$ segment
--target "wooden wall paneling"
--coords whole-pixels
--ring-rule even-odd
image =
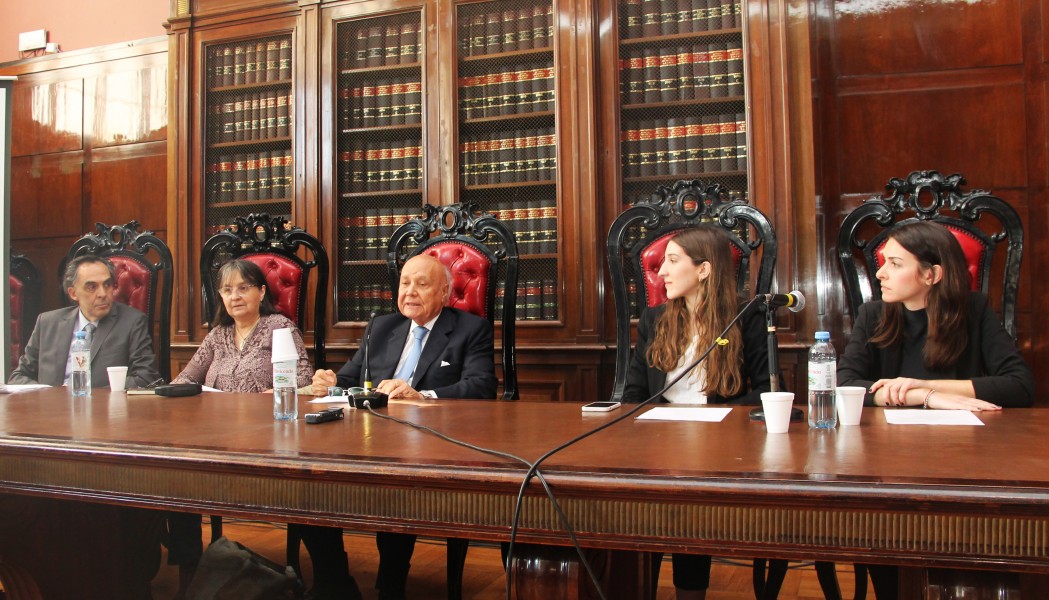
[[[41,155],[14,157],[11,162],[11,240],[22,240],[74,236],[81,235],[81,213],[84,153],[78,151]]]
[[[11,239],[11,253],[19,253],[29,257],[33,262],[41,277],[41,289],[39,311],[43,312],[68,305],[68,299],[61,287],[58,269],[68,250],[81,234],[47,238]]]
[[[107,70],[84,79],[84,121],[86,129],[85,145],[95,147],[166,140],[168,120],[167,75],[167,53],[158,53],[120,62],[114,66],[120,71]]]
[[[42,74],[20,75],[12,93],[13,123],[11,157],[76,150],[83,148],[83,81],[77,77],[71,77],[63,72]]]
[[[173,344],[184,343],[188,340],[191,321],[191,307],[199,305],[199,288],[192,286],[188,241],[191,224],[196,223],[189,208],[188,191],[186,183],[189,179],[190,167],[189,106],[189,84],[191,36],[188,28],[191,21],[187,15],[173,15],[167,23],[168,84],[169,117],[167,147],[167,205],[168,243],[173,256],[174,270],[173,285],[175,292],[172,299],[171,338]],[[172,348],[172,373],[177,373],[174,362],[175,349]]]
[[[96,149],[91,152],[86,166],[90,187],[90,197],[94,200],[87,207],[86,222],[91,224],[90,232],[95,222],[103,222],[110,225],[127,223],[132,220],[138,220],[142,229],[163,232],[167,230],[166,173],[166,140]]]
[[[992,0],[976,2],[835,2],[838,72],[839,77],[897,73],[945,71],[953,69],[1018,64],[1022,62],[1021,0]]]

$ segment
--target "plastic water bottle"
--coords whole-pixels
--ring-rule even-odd
[[[836,373],[836,351],[830,340],[830,334],[826,331],[817,331],[815,335],[816,342],[810,349],[808,357],[808,421],[810,428],[823,429],[830,429],[837,427],[837,417],[835,403]]]
[[[79,331],[75,333],[75,338],[71,350],[71,357],[72,363],[70,388],[73,396],[91,396],[90,345],[85,331]]]
[[[297,419],[298,402],[297,397],[297,360],[286,360],[273,363],[274,419],[278,421],[293,421]]]

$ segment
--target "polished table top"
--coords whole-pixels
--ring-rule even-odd
[[[964,564],[977,560],[1027,570],[1049,571],[1049,472],[1045,442],[1049,437],[1049,409],[1017,409],[978,414],[985,427],[886,425],[881,409],[865,409],[861,426],[810,432],[805,423],[793,423],[789,434],[769,435],[738,406],[720,423],[645,422],[628,419],[554,456],[542,467],[585,543],[607,547],[710,550],[745,555],[813,556],[911,561],[917,556],[931,564]],[[186,399],[133,396],[98,389],[90,399],[74,399],[62,388],[0,396],[0,490],[272,519],[505,540],[513,503],[525,466],[445,442],[430,434],[350,408],[344,421],[312,425],[273,422],[270,395],[207,393]],[[468,442],[533,460],[569,438],[623,414],[629,407],[610,413],[582,413],[578,404],[440,400],[392,403],[385,413],[428,426]],[[522,537],[533,542],[566,543],[556,518],[537,485],[532,487],[525,506]],[[316,409],[302,402],[299,415]]]

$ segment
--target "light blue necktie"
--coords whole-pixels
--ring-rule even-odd
[[[414,338],[414,342],[404,363],[399,371],[395,374],[394,378],[405,381],[410,383],[421,355],[424,339],[428,331],[425,327],[419,326],[414,326],[412,332]]]

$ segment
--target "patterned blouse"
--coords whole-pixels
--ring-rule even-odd
[[[303,387],[311,383],[313,373],[300,332],[291,320],[280,314],[262,315],[254,330],[249,335],[242,350],[237,349],[235,339],[235,326],[218,326],[209,332],[185,369],[171,383],[198,383],[228,392],[263,392],[273,387],[271,357],[272,333],[275,329],[292,328],[294,342],[299,355],[298,366],[298,386]]]

